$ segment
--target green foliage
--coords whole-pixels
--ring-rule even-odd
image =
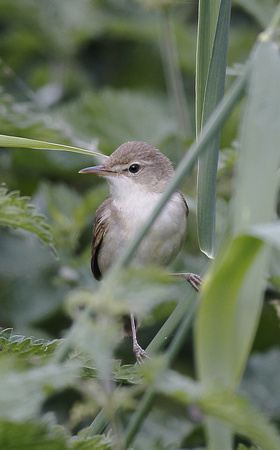
[[[37,235],[40,240],[56,255],[56,252],[53,245],[53,238],[49,224],[46,221],[46,217],[36,212],[34,206],[30,205],[30,197],[20,197],[20,193],[16,191],[8,193],[7,189],[2,187],[0,190],[0,226],[8,226],[17,229],[19,228],[28,231]]]
[[[36,339],[32,337],[25,338],[25,336],[12,334],[13,329],[5,329],[0,331],[0,342],[1,350],[0,359],[5,353],[10,352],[17,357],[28,358],[33,356],[46,358],[52,355],[59,342],[58,340],[54,340],[49,342],[42,339]]]
[[[19,449],[26,450],[32,448],[38,450],[51,448],[55,450],[65,450],[68,448],[66,438],[62,430],[53,426],[52,422],[45,420],[37,421],[24,421],[20,423],[16,423],[12,421],[2,420],[0,422],[0,442],[1,448],[4,448],[8,450],[14,449],[19,450]]]
[[[88,150],[80,149],[73,147],[45,142],[16,137],[3,135],[0,135],[0,145],[3,147],[12,147],[29,148],[33,148],[43,150],[50,150],[73,151],[79,153],[83,153],[96,156],[104,156],[99,153],[93,152]]]
[[[154,94],[148,94],[123,90],[105,89],[96,93],[86,93],[77,101],[69,105],[62,112],[68,123],[89,139],[94,135],[100,139],[102,148],[106,153],[122,144],[125,135],[127,141],[136,140],[143,140],[143,136],[154,145],[158,147],[162,147],[166,141],[173,139],[176,132],[176,124],[169,110],[168,105],[163,98]]]
[[[197,7],[196,2],[109,0],[75,2],[67,0],[41,1],[0,0],[1,12],[0,108],[1,112],[0,161],[1,181],[0,194],[0,320],[3,327],[0,332],[0,447],[7,449],[125,449],[233,448],[233,436],[237,439],[237,448],[280,448],[278,427],[280,415],[279,380],[279,357],[276,312],[267,300],[279,298],[279,222],[276,218],[276,200],[279,184],[279,75],[278,32],[280,10],[275,0],[237,0],[233,2],[231,28],[229,33],[230,1],[199,1],[199,27],[196,62],[195,50]],[[175,176],[153,214],[153,221],[173,191],[181,187],[190,205],[189,233],[185,247],[174,265],[174,271],[203,272],[203,288],[199,296],[183,281],[171,278],[164,271],[151,268],[136,271],[126,267],[152,222],[145,226],[102,284],[92,278],[89,265],[91,233],[94,211],[107,195],[108,187],[93,177],[83,177],[77,172],[104,153],[109,154],[121,143],[135,139],[148,141],[167,154],[177,167]],[[213,226],[216,214],[213,201],[217,194],[219,210],[217,257],[204,269],[206,258],[198,249],[193,212],[195,208],[195,182],[191,173],[199,157],[207,159],[198,201],[200,230],[207,230],[203,248],[209,255],[214,253]],[[132,310],[142,322],[137,336],[150,357],[141,367],[134,365],[130,337],[121,338],[122,316]],[[262,311],[263,297],[269,312],[254,341]],[[222,128],[218,177],[216,181],[217,143]],[[194,348],[187,337],[195,318]],[[194,110],[199,135],[194,143]],[[54,249],[61,259],[54,259],[45,247]],[[246,439],[246,445],[239,443],[239,436]],[[226,57],[231,67],[226,73]],[[194,75],[196,79],[196,99],[194,95]],[[259,29],[268,29],[258,37]],[[271,284],[264,284],[266,274]],[[244,103],[237,105],[243,94]],[[255,354],[250,354],[253,341]]]
[[[203,387],[194,381],[170,371],[157,381],[157,388],[163,395],[168,395],[183,404],[188,405],[191,403],[197,403],[203,413],[210,414],[235,427],[236,431],[242,435],[263,447],[276,450],[279,446],[280,440],[278,433],[258,411],[244,399],[233,394],[228,391],[219,388],[212,390],[203,390]]]
[[[263,28],[268,27],[271,19],[273,15],[277,2],[276,0],[269,0],[265,1],[261,0],[235,0],[234,3],[241,6],[246,11],[256,19]]]

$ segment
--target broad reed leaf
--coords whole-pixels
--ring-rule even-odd
[[[240,132],[240,140],[241,146],[233,210],[233,234],[241,234],[246,227],[272,222],[274,216],[278,186],[278,178],[277,171],[280,161],[279,143],[280,139],[280,59],[278,49],[274,43],[261,41],[254,50],[252,57],[253,67],[246,106]],[[238,335],[236,343],[237,355],[235,374],[238,379],[241,375],[254,335],[262,305],[264,278],[268,266],[269,250],[268,247],[257,259],[252,267],[239,298],[240,311],[239,316],[239,324],[241,331]]]
[[[211,30],[204,35],[198,36],[198,56],[199,60],[205,58],[206,62],[201,61],[197,66],[197,76],[199,80],[197,83],[197,132],[203,126],[210,116],[223,96],[225,82],[228,40],[230,19],[231,0],[221,1],[213,45],[213,50],[211,47],[211,56],[209,57],[210,45],[207,39],[207,34],[211,43]],[[214,137],[208,144],[207,151],[199,158],[198,183],[198,231],[200,247],[205,254],[211,258],[214,256],[215,236],[216,185],[217,171],[220,137],[220,128]],[[205,9],[211,9],[210,5],[201,9],[206,15]],[[199,89],[204,89],[203,93],[198,92]],[[207,59],[210,65],[207,68]],[[206,16],[202,22],[207,21]]]
[[[234,390],[241,377],[253,340],[261,311],[265,276],[269,260],[269,248],[261,244],[259,239],[242,235],[251,227],[272,221],[275,209],[278,184],[277,170],[280,160],[279,146],[280,138],[279,118],[280,114],[280,60],[278,50],[274,43],[262,38],[252,53],[251,74],[247,99],[240,131],[240,153],[234,200],[232,207],[232,233],[234,237],[223,248],[205,280],[196,326],[196,346],[199,377],[206,386],[218,384]],[[223,433],[223,428],[219,422],[210,420],[208,424],[209,448],[219,448],[219,432]],[[230,429],[228,429],[228,445],[230,446]]]

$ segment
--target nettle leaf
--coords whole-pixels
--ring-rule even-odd
[[[62,428],[52,424],[47,419],[39,421],[32,421],[17,423],[4,420],[0,421],[0,448],[7,450],[28,450],[32,448],[32,450],[52,449],[53,450],[65,450],[69,448],[67,444],[67,438],[62,431]]]
[[[50,225],[46,222],[46,218],[44,215],[37,213],[35,207],[29,203],[31,198],[27,196],[20,197],[19,191],[8,192],[7,188],[2,187],[0,190],[0,226],[8,226],[16,229],[20,229],[28,231],[34,234],[57,256],[57,254],[53,244],[53,237]]]
[[[87,437],[87,427],[79,432],[77,436],[76,436],[71,439],[69,448],[75,450],[109,450],[113,448],[112,444],[112,440],[108,437],[103,435],[96,435],[92,437]]]
[[[26,358],[32,356],[51,356],[56,348],[60,341],[57,339],[51,341],[47,341],[42,339],[36,339],[32,337],[27,337],[20,335],[12,335],[13,330],[10,328],[8,329],[0,330],[0,357],[8,352],[15,355]]]
[[[243,378],[241,382],[240,393],[247,397],[258,407],[267,414],[268,417],[278,420],[280,416],[280,382],[279,378],[280,364],[280,351],[277,347],[270,349],[264,353],[254,353],[250,358]]]
[[[85,93],[79,100],[72,103],[62,110],[62,114],[73,129],[82,133],[90,139],[94,135],[99,137],[100,141],[100,147],[103,151],[110,152],[124,142],[131,140],[145,140],[156,146],[162,147],[164,142],[176,135],[176,124],[164,98],[154,95],[124,90],[105,89],[97,93]]]
[[[46,211],[53,229],[53,234],[57,247],[65,249],[71,250],[76,248],[81,234],[85,228],[85,224],[89,224],[92,228],[93,217],[93,213],[104,199],[107,194],[107,186],[103,184],[89,191],[83,195],[79,195],[76,190],[70,188],[63,184],[57,184],[53,186],[44,182],[40,187],[34,200],[37,204],[46,203],[47,207]]]
[[[276,429],[258,409],[241,397],[231,392],[216,385],[206,389],[199,383],[192,380],[192,379],[169,370],[157,381],[156,387],[157,391],[174,399],[186,406],[192,403],[196,403],[205,414],[215,417],[230,425],[236,433],[246,437],[256,444],[272,450],[280,448],[280,436]]]
[[[276,0],[265,0],[267,1],[259,0],[235,0],[235,3],[242,8],[248,13],[255,18],[256,21],[264,28],[268,27],[276,5]]]
[[[31,420],[37,417],[41,410],[43,402],[53,393],[61,390],[72,385],[76,379],[78,374],[78,370],[76,366],[71,365],[51,364],[50,363],[39,367],[35,367],[27,370],[20,370],[16,371],[9,368],[7,357],[1,365],[1,372],[0,395],[1,400],[0,409],[0,418],[4,420],[19,422],[27,420]]]

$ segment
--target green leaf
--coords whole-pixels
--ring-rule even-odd
[[[263,353],[253,353],[249,359],[240,387],[240,393],[248,398],[269,417],[274,420],[278,420],[280,416],[280,381],[279,377],[280,367],[280,348],[274,347]]]
[[[273,42],[260,42],[253,51],[252,58],[252,69],[247,100],[240,131],[240,155],[238,163],[238,172],[234,200],[234,223],[233,228],[235,233],[239,233],[249,226],[272,221],[276,203],[276,194],[278,187],[278,177],[277,172],[280,160],[279,148],[280,134],[279,120],[280,114],[280,60],[278,48]]]
[[[203,126],[210,116],[223,96],[225,83],[227,54],[230,19],[231,4],[231,0],[224,0],[220,4],[214,41],[209,57],[209,67],[200,67],[199,63],[197,69],[208,71],[204,75],[205,81],[200,83],[199,89],[205,89],[201,94],[197,94],[197,102],[202,102],[201,96],[203,95],[203,107],[199,106],[199,111],[202,108],[201,118],[197,117],[198,125],[198,131]],[[215,236],[216,193],[216,184],[220,137],[220,130],[218,130],[214,138],[208,144],[207,151],[199,158],[198,171],[198,202],[197,206],[198,220],[198,228],[200,248],[210,258],[214,257]],[[204,36],[204,41],[198,44],[199,48],[203,46],[210,47]],[[203,77],[197,71],[197,76]],[[208,20],[205,16],[203,23]],[[202,55],[198,51],[198,56],[202,57]],[[202,1],[202,4],[206,3]]]
[[[7,362],[10,361],[6,358],[1,361],[1,378],[0,393],[1,397],[0,414],[0,418],[17,422],[30,419],[36,418],[40,411],[44,401],[50,393],[68,386],[74,382],[78,372],[76,367],[49,364],[39,367],[32,368],[28,370],[20,371],[13,370],[9,368]]]
[[[264,28],[268,27],[276,5],[276,0],[235,0],[235,4],[238,5],[255,18],[262,27]]]
[[[196,403],[203,412],[221,420],[222,422],[226,422],[236,433],[240,434],[255,443],[268,449],[277,450],[280,445],[280,437],[275,427],[270,424],[265,416],[243,398],[233,393],[229,390],[225,390],[218,384],[214,387],[205,389],[202,385],[185,376],[181,375],[176,372],[169,370],[157,379],[155,384],[157,391],[174,399],[186,406]],[[214,448],[224,448],[219,445]]]
[[[199,405],[205,413],[215,417],[224,422],[228,423],[235,432],[266,449],[274,450],[278,450],[280,446],[280,436],[276,428],[267,420],[266,416],[249,403],[244,399],[230,392],[224,391],[215,391],[211,394],[201,399]]]
[[[29,204],[30,197],[20,197],[20,193],[17,191],[9,192],[6,188],[0,187],[0,226],[8,226],[17,229],[19,228],[30,232],[34,234],[56,255],[57,255],[56,251],[53,245],[53,237],[51,232],[51,228],[46,221],[46,217],[44,215],[36,213],[35,207]]]
[[[236,238],[222,248],[207,275],[205,276],[201,296],[201,302],[198,313],[195,330],[197,358],[197,364],[200,378],[206,386],[222,383],[226,387],[233,387],[236,381],[236,337],[238,333],[239,305],[239,294],[242,284],[252,262],[262,246],[261,241],[252,237],[242,236]]]
[[[92,135],[99,136],[101,148],[106,152],[110,152],[126,141],[143,140],[149,142],[157,147],[161,147],[165,141],[174,136],[177,131],[175,121],[168,110],[168,106],[164,98],[156,95],[148,95],[141,92],[132,92],[124,90],[105,89],[98,93],[87,93],[81,97],[79,101],[69,105],[61,112],[74,129],[77,128],[83,132],[83,135],[92,138]]]
[[[32,337],[27,337],[20,335],[13,335],[12,332],[14,330],[10,329],[0,329],[0,349],[1,347],[0,357],[8,352],[10,354],[25,358],[32,356],[43,356],[45,360],[45,358],[52,355],[59,342],[60,341],[56,339],[51,341],[47,341],[42,339],[36,339]]]
[[[83,437],[83,433],[79,433],[77,437],[73,437],[70,442],[69,449],[78,450],[112,450],[112,440],[109,438],[101,435],[97,435],[93,437]]]
[[[240,349],[237,345],[237,338],[240,333],[240,313],[241,307],[239,297],[240,290],[251,265],[262,246],[261,240],[251,237],[242,236],[234,239],[221,249],[209,272],[205,277],[202,290],[201,301],[195,325],[195,336],[196,358],[199,378],[205,387],[223,386],[227,389],[234,389],[239,375],[237,368],[238,359],[240,355]],[[212,448],[229,448],[231,444],[231,428],[222,423],[217,423],[211,416],[207,421],[208,435]],[[244,322],[243,327],[247,326]]]
[[[248,234],[257,237],[261,239],[269,245],[276,249],[280,250],[280,221],[275,221],[277,222],[265,223],[261,224],[253,225],[248,228]]]
[[[278,176],[277,172],[280,161],[279,145],[280,139],[279,119],[280,115],[280,60],[278,48],[272,41],[261,41],[256,47],[252,55],[252,69],[247,101],[245,107],[240,133],[240,154],[238,165],[235,194],[233,202],[233,233],[239,234],[247,231],[248,227],[253,227],[272,222],[275,214],[278,189]],[[238,357],[236,363],[236,373],[241,374],[254,336],[262,306],[263,290],[263,279],[268,269],[269,257],[269,247],[267,250],[261,253],[252,267],[240,294],[239,331],[236,337],[236,345]],[[278,236],[275,232],[271,237],[272,240]],[[248,317],[245,312],[250,311]]]
[[[196,71],[196,132],[198,136],[201,129],[205,93],[209,68],[213,46],[214,39],[217,25],[217,21],[219,10],[221,0],[215,0],[211,3],[206,0],[200,0],[199,5],[198,30],[197,39]]]
[[[106,183],[97,186],[80,195],[77,190],[64,184],[58,184],[42,183],[34,199],[37,203],[42,203],[46,205],[46,210],[53,232],[57,248],[61,251],[62,249],[68,253],[76,250],[79,244],[79,240],[85,228],[85,225],[92,227],[94,212],[105,198],[108,190]],[[87,264],[89,260],[89,255],[87,255]]]
[[[240,378],[252,344],[261,311],[264,285],[264,277],[268,267],[268,247],[260,249],[262,245],[259,239],[239,235],[246,232],[250,226],[272,221],[275,209],[278,184],[277,170],[280,157],[279,151],[280,131],[279,123],[280,111],[280,62],[278,48],[271,42],[260,41],[253,53],[248,95],[241,127],[240,144],[240,153],[237,178],[235,182],[235,198],[233,204],[233,233],[236,237],[222,248],[204,283],[200,307],[196,323],[196,342],[198,370],[200,378],[205,385],[219,384],[234,389]],[[217,449],[217,423],[210,422],[208,429],[211,445]],[[225,432],[222,424],[218,431]]]
[[[67,439],[61,429],[45,419],[38,421],[23,421],[18,423],[2,420],[0,420],[0,448],[4,450],[50,450],[48,449],[57,450],[67,450],[68,448]]]
[[[67,145],[51,143],[42,141],[12,136],[4,135],[0,135],[0,148],[3,147],[26,148],[42,150],[69,151],[88,155],[104,157],[104,155],[93,151],[70,146]]]

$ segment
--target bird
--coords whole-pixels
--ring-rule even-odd
[[[100,281],[110,269],[128,243],[145,222],[157,204],[168,184],[174,176],[174,170],[170,159],[153,146],[143,141],[131,141],[123,144],[114,151],[101,165],[84,168],[78,173],[99,175],[107,180],[110,189],[110,193],[101,205],[96,210],[94,220],[91,253],[91,270],[96,280]],[[181,192],[176,190],[172,195],[162,211],[136,250],[130,263],[131,267],[168,266],[173,261],[182,248],[187,232],[187,222],[189,210],[187,203]],[[133,349],[137,362],[142,363],[143,359],[147,354],[138,343],[136,334],[137,330],[137,323],[132,312],[129,317],[130,321],[129,331],[131,332],[133,341]],[[173,274],[185,277],[197,291],[202,281],[199,275],[193,273]]]

